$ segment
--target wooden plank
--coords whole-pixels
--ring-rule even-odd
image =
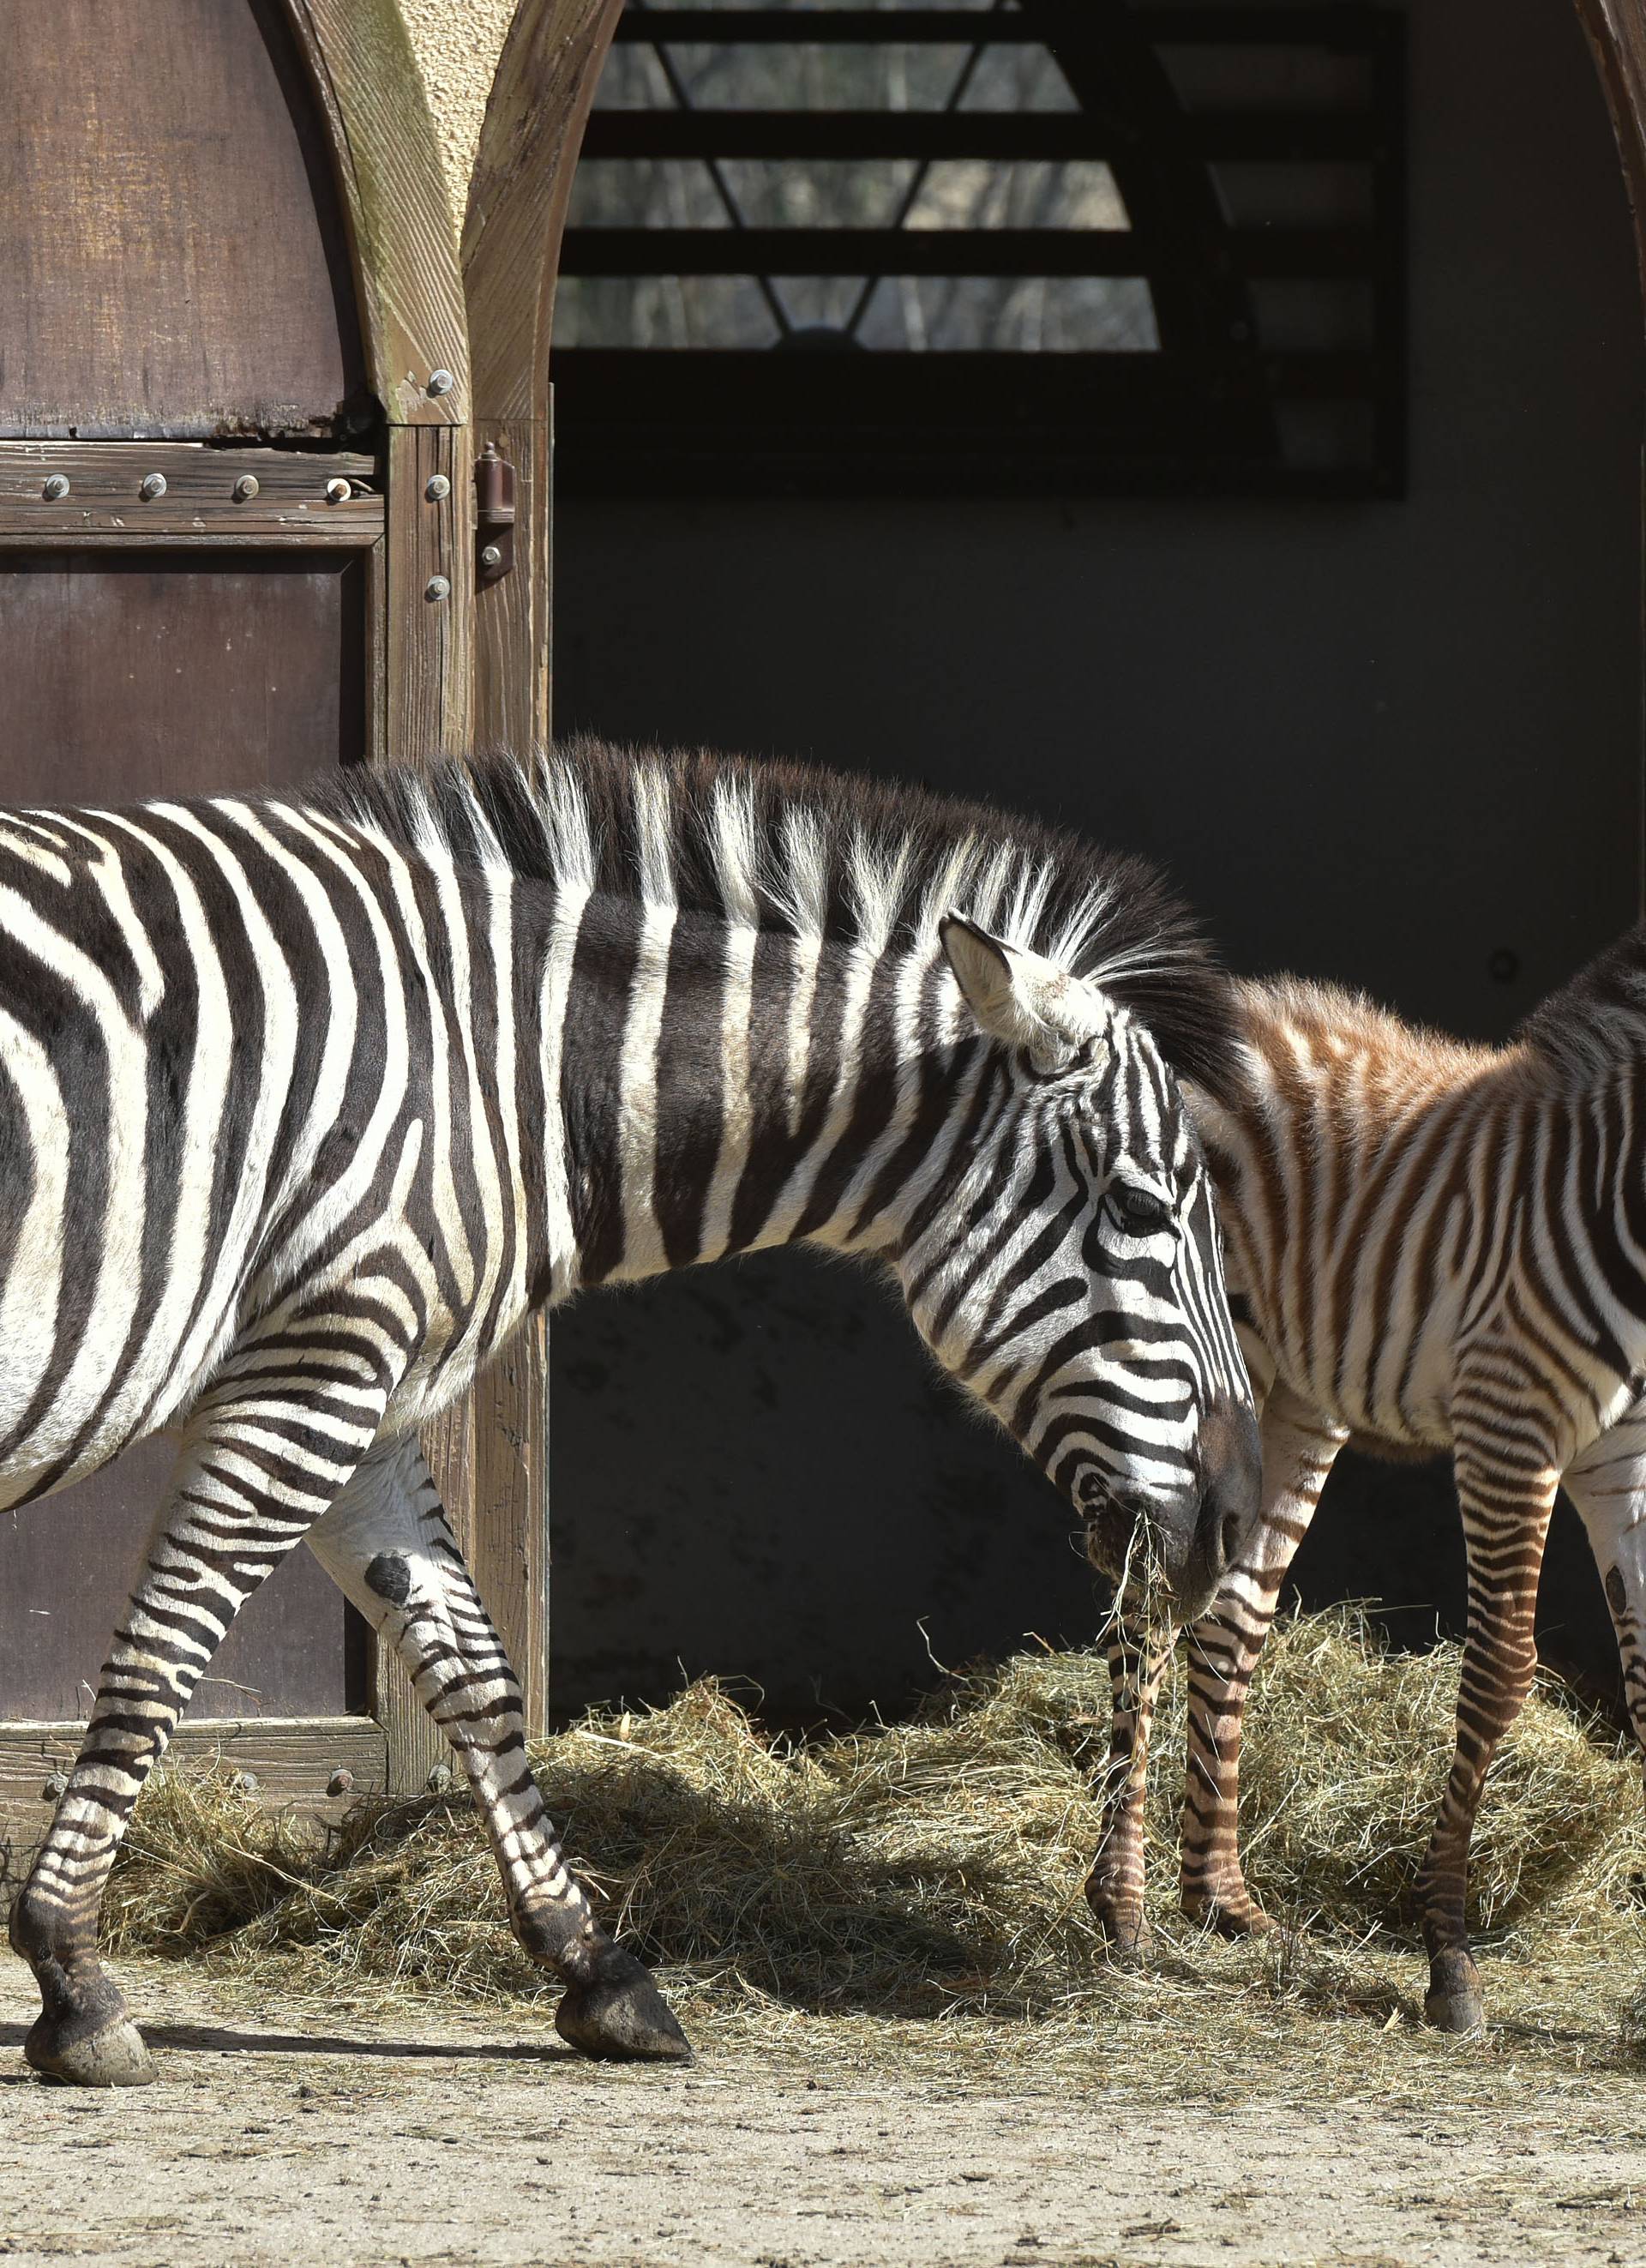
[[[389,762],[420,761],[441,753],[464,753],[471,745],[474,570],[472,441],[467,427],[404,426],[390,432],[386,578],[386,753]],[[430,490],[444,481],[447,492],[430,496]]]
[[[452,217],[423,81],[396,0],[282,0],[307,67],[328,129],[362,318],[369,381],[391,424],[466,423],[471,414],[467,325]]]
[[[35,541],[106,540],[151,545],[204,537],[231,547],[296,540],[315,548],[369,546],[383,534],[384,510],[375,459],[356,453],[312,453],[256,449],[216,449],[184,443],[75,443],[29,440],[0,442],[0,538]],[[166,484],[161,496],[144,496],[143,484],[158,477]],[[327,492],[340,482],[348,490],[342,497]],[[47,493],[67,481],[66,496]]]
[[[383,1730],[367,1716],[183,1721],[170,1748],[171,1761],[217,1764],[249,1777],[261,1802],[336,1825],[362,1796],[386,1790],[387,1746]],[[21,1880],[53,1816],[62,1779],[70,1769],[86,1728],[81,1721],[0,1724],[0,1885],[13,1886]],[[334,1796],[327,1791],[340,1773],[347,1773],[349,1786]]]
[[[6,10],[5,71],[0,84],[0,271],[5,276],[4,352],[0,361],[0,433],[75,435],[334,434],[364,402],[365,371],[349,293],[342,218],[329,191],[322,136],[290,38],[258,0],[167,0],[165,5],[109,7],[105,0],[58,0],[49,11]]]
[[[522,0],[504,45],[487,109],[472,178],[462,239],[462,264],[474,351],[474,401],[476,417],[494,421],[545,418],[549,341],[560,247],[572,180],[600,70],[622,0]]]
[[[479,749],[523,750],[546,740],[548,725],[550,533],[547,425],[538,418],[481,421],[475,430],[477,449],[491,443],[514,468],[516,518],[513,570],[499,582],[480,585],[475,598],[474,694],[474,744]]]

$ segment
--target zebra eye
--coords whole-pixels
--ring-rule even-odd
[[[1146,1189],[1115,1184],[1107,1192],[1107,1203],[1119,1226],[1130,1233],[1145,1236],[1167,1226],[1172,1211],[1167,1201]]]

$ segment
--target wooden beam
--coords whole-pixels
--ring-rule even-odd
[[[283,0],[329,135],[350,249],[371,387],[391,424],[461,424],[470,417],[467,336],[451,210],[423,81],[397,0]]]
[[[1592,48],[1617,141],[1635,228],[1642,291],[1646,294],[1646,6],[1642,0],[1576,0],[1576,12]]]

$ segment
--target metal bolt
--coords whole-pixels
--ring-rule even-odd
[[[501,564],[503,555],[499,547],[494,544],[489,544],[482,549],[480,554],[480,564],[487,570],[494,569]]]
[[[44,483],[42,492],[44,498],[54,501],[60,500],[69,496],[70,492],[70,482],[68,477],[61,474],[54,474],[47,478]]]
[[[230,1780],[230,1786],[235,1793],[249,1796],[259,1793],[260,1784],[256,1776],[250,1771],[241,1771],[233,1774]]]
[[[327,1795],[334,1797],[344,1795],[353,1791],[355,1783],[352,1772],[347,1768],[340,1767],[332,1773],[327,1784]]]
[[[327,482],[326,494],[328,501],[334,504],[349,499],[352,493],[349,481],[342,477],[334,477]]]
[[[255,475],[246,474],[236,480],[232,491],[233,501],[246,502],[255,497],[260,490],[260,483]]]
[[[426,389],[428,394],[432,398],[437,398],[450,392],[455,384],[453,374],[443,367],[435,370],[429,378]]]
[[[426,499],[431,502],[444,501],[451,494],[451,481],[445,475],[437,473],[430,477],[426,484],[424,492]]]
[[[452,1788],[453,1777],[451,1768],[444,1764],[437,1764],[430,1770],[426,1783],[429,1792],[438,1794],[447,1793]]]
[[[431,601],[441,601],[449,597],[452,586],[448,578],[437,574],[427,582],[425,592],[425,598]]]
[[[167,492],[167,482],[164,475],[154,473],[144,476],[140,485],[139,495],[143,501],[153,501],[162,497]]]
[[[67,1780],[62,1775],[54,1772],[48,1776],[42,1785],[40,1792],[41,1799],[46,1801],[55,1803],[60,1800],[66,1790]]]

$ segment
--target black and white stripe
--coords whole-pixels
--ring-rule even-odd
[[[58,2075],[109,2082],[147,2075],[143,2046],[93,1952],[97,1905],[129,1809],[240,1602],[304,1537],[401,1656],[467,1761],[500,1856],[516,1929],[569,1980],[561,2029],[593,2053],[680,2053],[673,2019],[569,1881],[524,1760],[518,1693],[453,1544],[413,1437],[536,1307],[599,1285],[802,1238],[889,1268],[933,1353],[1002,1420],[1082,1513],[1099,1557],[1118,1563],[1141,1536],[1182,1611],[1201,1606],[1256,1506],[1255,1428],[1223,1292],[1208,1177],[1174,1077],[1226,1082],[1226,998],[1181,914],[1148,870],[993,814],[819,773],[578,747],[535,762],[342,777],[302,798],[5,814],[0,838],[0,1506],[48,1494],[159,1428],[177,1433],[180,1462],[146,1569],[114,1646],[83,1753],[11,1925],[46,1998],[29,2057]]]

